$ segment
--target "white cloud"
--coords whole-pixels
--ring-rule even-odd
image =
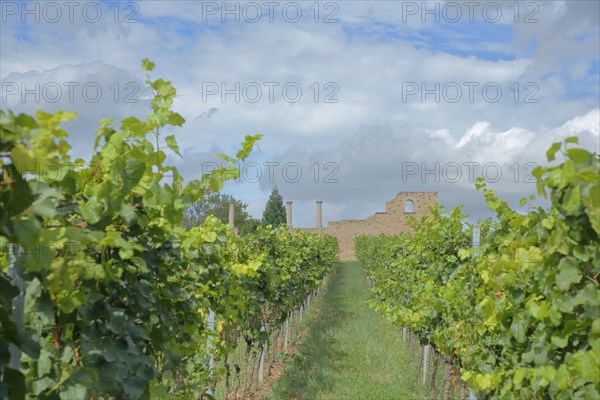
[[[571,120],[567,121],[562,127],[568,134],[581,134],[585,132],[591,133],[596,136],[600,136],[600,108],[597,108],[590,111],[586,114],[582,116],[577,116]]]
[[[482,175],[490,187],[498,190],[499,195],[516,207],[520,198],[535,194],[535,181],[531,175],[534,166],[546,164],[545,151],[553,142],[563,140],[567,135],[563,126],[573,125],[573,121],[588,121],[580,124],[580,145],[593,151],[598,151],[598,121],[593,121],[599,111],[595,109],[554,128],[535,132],[521,127],[512,127],[507,130],[499,130],[487,121],[477,121],[464,133],[462,146],[455,141],[451,132],[444,128],[429,132],[397,130],[382,126],[370,127],[344,140],[339,146],[310,150],[296,146],[271,157],[284,165],[293,161],[305,167],[318,162],[321,166],[328,162],[334,162],[339,168],[335,176],[337,183],[314,182],[312,174],[296,183],[277,175],[275,181],[285,198],[294,201],[300,207],[311,207],[316,199],[324,200],[328,208],[324,218],[328,221],[353,218],[357,215],[364,217],[382,209],[384,203],[400,191],[432,190],[440,193],[440,202],[449,207],[464,205],[463,211],[477,218],[488,216],[482,195],[475,190],[474,179]],[[296,226],[314,226],[313,216],[310,212],[306,215],[296,213]],[[265,189],[273,185],[264,178],[260,185]],[[245,184],[249,188],[257,184]]]
[[[475,139],[479,138],[490,126],[489,122],[485,121],[478,121],[472,126],[460,140],[456,146],[456,148],[460,148],[464,146],[468,143]]]
[[[531,188],[531,184],[514,184],[509,167],[518,161],[521,175],[527,162],[544,162],[544,152],[551,142],[573,133],[582,135],[583,145],[597,149],[599,131],[598,76],[590,67],[598,62],[598,2],[542,2],[535,14],[538,23],[523,23],[529,9],[520,3],[519,23],[513,23],[512,2],[502,3],[502,20],[495,25],[487,23],[444,25],[411,17],[403,22],[403,8],[396,3],[341,2],[335,16],[339,23],[314,23],[308,13],[302,22],[289,23],[279,16],[272,22],[220,24],[213,15],[208,23],[198,2],[139,2],[138,23],[115,23],[111,13],[94,25],[83,21],[21,25],[17,18],[1,25],[0,78],[5,82],[98,82],[111,95],[110,84],[141,80],[140,59],[147,57],[158,63],[153,76],[171,80],[179,91],[173,107],[188,120],[183,128],[172,129],[186,155],[175,161],[187,178],[196,177],[202,161],[212,161],[215,152],[233,153],[245,134],[265,134],[252,161],[299,162],[303,171],[303,180],[296,184],[281,182],[283,195],[296,202],[296,226],[313,224],[313,200],[326,200],[324,211],[331,219],[370,215],[399,190],[440,190],[442,200],[452,204],[466,203],[477,214],[484,206],[468,181],[450,184],[402,179],[402,162],[433,168],[435,163],[498,162],[506,170],[501,188],[515,198]],[[60,108],[77,110],[82,118],[68,127],[76,141],[76,151],[87,151],[100,118],[147,114],[147,102],[131,105],[104,97],[102,102],[20,103],[14,96],[0,105],[31,113],[40,105],[51,111]],[[255,82],[263,88],[263,98],[256,103],[216,95],[203,97],[203,85],[213,82],[231,87]],[[250,203],[250,209],[259,217],[271,183],[227,184],[226,189]],[[297,83],[304,93],[296,104],[285,100],[280,89],[287,83]],[[485,98],[482,88],[487,84],[497,84],[503,92],[496,103]],[[337,165],[337,183],[323,184],[328,161]],[[269,102],[265,82],[278,82],[274,102]],[[462,90],[460,100],[451,102],[452,93],[452,82]],[[318,162],[319,183],[314,183],[315,171],[309,168]],[[497,53],[497,59],[480,56],[482,51]],[[331,95],[338,103],[324,103],[325,95]],[[417,93],[407,94],[408,84],[419,89]],[[423,96],[423,89],[431,90],[438,84],[440,89]],[[472,94],[466,83],[477,82]],[[321,10],[320,21],[332,10]],[[127,12],[121,8],[120,20]]]

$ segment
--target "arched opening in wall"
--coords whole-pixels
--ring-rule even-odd
[[[406,200],[404,206],[404,213],[414,213],[414,202],[411,200]]]

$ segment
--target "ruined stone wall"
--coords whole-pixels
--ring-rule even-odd
[[[356,236],[365,235],[377,235],[382,233],[387,235],[391,235],[409,231],[406,219],[408,215],[418,216],[430,214],[428,207],[433,204],[437,204],[437,192],[400,192],[395,198],[387,202],[385,206],[385,212],[378,212],[364,220],[353,220],[329,221],[327,228],[310,228],[302,230],[331,234],[338,239],[340,246],[340,259],[345,261],[348,260],[356,260],[354,252],[354,240]],[[405,206],[407,201],[412,201],[413,205],[413,212],[405,212]]]

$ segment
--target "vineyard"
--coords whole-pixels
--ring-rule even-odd
[[[309,320],[327,324],[334,341],[313,343],[313,348],[297,356],[277,387],[283,398],[335,398],[335,393],[386,398],[397,395],[450,399],[471,397],[481,399],[600,399],[600,209],[599,156],[577,146],[577,136],[555,144],[547,151],[549,166],[534,169],[538,192],[550,207],[534,206],[535,195],[521,200],[522,211],[512,209],[479,179],[476,185],[495,217],[471,225],[460,207],[448,211],[438,204],[430,207],[431,215],[409,218],[411,233],[356,237],[356,254],[361,264],[338,264],[338,240],[328,235],[266,225],[242,236],[213,216],[186,230],[183,213],[207,192],[217,193],[226,181],[240,176],[236,165],[247,158],[262,135],[246,136],[235,156],[217,155],[227,164],[186,183],[177,168],[167,164],[167,152],[182,156],[172,131],[186,120],[171,108],[177,92],[170,82],[150,77],[156,65],[147,59],[141,62],[152,97],[151,112],[144,120],[128,116],[116,129],[112,119],[104,119],[96,131],[92,159],[71,158],[70,138],[61,125],[77,117],[73,112],[39,113],[33,116],[0,110],[0,264],[0,398],[15,400],[201,399],[256,399],[265,378],[292,340],[299,338],[297,325],[321,288],[328,289],[319,306],[326,310]],[[339,382],[314,382],[308,370],[324,375],[339,368],[332,358],[347,355],[376,369],[381,363],[387,366],[376,376],[360,369],[355,374],[338,372]],[[379,383],[387,378],[395,385],[386,388]],[[398,364],[389,354],[403,352]],[[334,264],[339,276],[329,283]],[[397,336],[402,336],[403,350],[396,346]],[[416,371],[419,383],[410,382]],[[414,372],[404,367],[416,363]]]
[[[149,399],[152,390],[184,399],[210,399],[218,381],[223,391],[238,393],[240,370],[247,371],[251,353],[253,366],[258,353],[263,359],[268,347],[287,339],[288,325],[318,289],[338,255],[335,238],[309,233],[292,234],[287,227],[259,227],[255,233],[238,238],[228,225],[209,217],[203,225],[184,230],[182,223],[183,211],[209,190],[218,191],[225,181],[240,174],[233,164],[246,158],[261,135],[247,136],[235,157],[219,156],[230,164],[185,185],[177,168],[165,164],[167,150],[180,154],[174,135],[161,136],[162,131],[185,123],[181,115],[170,110],[177,90],[163,79],[150,80],[154,64],[145,59],[142,64],[152,95],[152,112],[143,120],[133,117],[124,119],[117,130],[110,120],[103,120],[96,132],[93,156],[89,162],[69,157],[69,138],[60,125],[76,116],[68,111],[51,114],[40,111],[34,116],[1,111],[0,208],[1,288],[0,399]],[[243,342],[246,366],[228,362],[228,357]],[[253,383],[246,380],[245,386],[239,388],[241,397]]]
[[[578,138],[570,137],[563,143],[555,143],[547,152],[548,161],[555,161],[556,152],[562,152],[565,161],[555,166],[535,168],[538,195],[550,200],[551,206],[547,208],[532,206],[533,197],[521,200],[521,206],[530,208],[526,214],[512,209],[481,181],[476,184],[483,192],[489,209],[496,213],[496,218],[482,221],[475,225],[468,224],[460,207],[447,212],[440,206],[432,207],[432,215],[410,221],[415,235],[360,237],[356,240],[357,256],[364,265],[372,284],[370,306],[402,328],[405,339],[423,346],[417,361],[417,370],[423,369],[424,379],[432,387],[434,398],[449,398],[448,390],[435,392],[437,371],[445,363],[444,380],[450,380],[450,371],[457,371],[478,398],[515,399],[600,399],[600,291],[599,287],[600,261],[600,185],[598,181],[599,156],[574,146]],[[429,349],[433,352],[430,373],[424,367]]]

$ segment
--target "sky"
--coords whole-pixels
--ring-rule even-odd
[[[72,155],[90,159],[95,131],[101,118],[115,118],[115,122],[132,115],[142,118],[149,113],[148,92],[144,89],[141,59],[148,58],[158,65],[151,76],[171,81],[179,93],[172,107],[187,120],[183,127],[165,129],[163,135],[175,134],[184,157],[170,154],[167,161],[177,166],[187,180],[199,178],[217,163],[217,153],[235,154],[245,135],[261,133],[265,136],[241,168],[241,180],[226,183],[223,190],[247,203],[251,215],[260,218],[272,186],[277,185],[286,201],[293,201],[293,226],[315,227],[315,200],[323,201],[323,221],[364,218],[383,209],[386,202],[402,191],[438,191],[440,203],[449,208],[461,205],[472,220],[490,215],[473,181],[480,176],[516,209],[520,198],[536,193],[532,169],[546,162],[545,151],[554,142],[576,134],[582,146],[598,153],[600,142],[600,1],[585,1],[243,1],[40,1],[1,1],[0,48],[1,108],[21,112],[69,110],[79,113],[79,119],[64,124],[73,144]]]

